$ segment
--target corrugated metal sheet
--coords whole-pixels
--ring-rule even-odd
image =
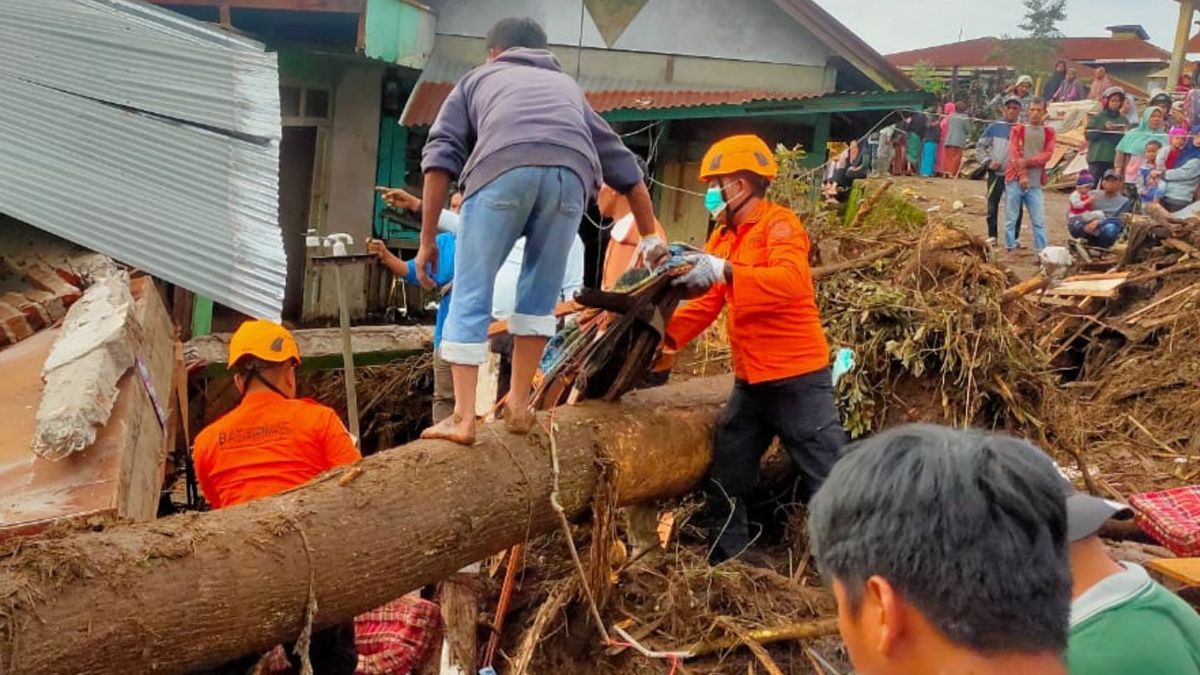
[[[5,0],[0,35],[20,35],[21,47],[0,46],[0,206],[1,212],[137,267],[250,315],[279,319],[287,268],[277,214],[280,125],[276,59],[256,43],[231,37],[163,10],[123,0]],[[70,53],[79,63],[70,64],[61,55]]]
[[[726,88],[675,82],[666,83],[584,76],[579,81],[593,109],[600,113],[621,109],[661,109],[710,105],[738,105],[756,101],[802,100],[823,95],[819,93],[786,92],[758,89]],[[407,103],[400,122],[403,126],[426,126],[432,123],[456,81],[474,66],[435,56],[423,72]]]
[[[266,53],[258,43],[220,31],[177,14],[147,5],[119,0],[4,0],[0,18],[0,69],[12,76],[117,105],[149,111],[168,117],[257,137],[279,136],[279,112],[255,103],[277,83],[274,55]]]

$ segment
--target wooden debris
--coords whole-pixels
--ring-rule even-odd
[[[900,252],[907,246],[911,246],[911,242],[894,245],[860,257],[834,264],[818,267],[812,269],[812,278],[816,280],[844,272],[868,267],[876,262],[885,258],[893,257]]]
[[[893,184],[893,180],[886,180],[878,190],[862,201],[857,211],[853,220],[849,226],[850,230],[859,228],[880,200],[887,192]]]
[[[1060,284],[1046,290],[1046,294],[1055,296],[1115,298],[1119,291],[1119,289],[1127,283],[1129,276],[1126,272],[1112,275],[1087,275],[1079,277],[1068,277]]]
[[[806,640],[838,634],[838,619],[816,619],[783,626],[747,631],[735,637],[698,643],[688,647],[685,651],[689,653],[689,658],[693,658],[724,651],[746,644],[747,639],[762,645],[788,640]]]
[[[1050,284],[1050,279],[1045,275],[1040,273],[1005,290],[1001,298],[1001,303],[1007,303],[1019,298],[1046,288]]]
[[[1155,572],[1190,587],[1200,586],[1200,558],[1163,558],[1148,561],[1145,566]]]

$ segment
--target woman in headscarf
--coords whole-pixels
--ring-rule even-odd
[[[1161,149],[1157,161],[1158,169],[1172,169],[1177,168],[1181,154],[1188,140],[1188,133],[1187,128],[1177,126],[1170,129],[1168,136],[1168,145]]]
[[[1074,102],[1082,100],[1084,97],[1083,87],[1077,77],[1077,72],[1075,68],[1069,68],[1065,77],[1049,99],[1055,102]]]
[[[959,104],[946,104],[950,114],[946,119],[946,130],[943,137],[945,157],[942,169],[943,175],[948,178],[956,178],[961,169],[964,148],[971,130],[970,118],[964,113],[957,110]]]
[[[1116,166],[1123,172],[1127,189],[1137,184],[1141,166],[1146,162],[1146,147],[1152,141],[1157,142],[1159,148],[1167,146],[1168,140],[1165,118],[1161,109],[1153,106],[1147,109],[1138,127],[1126,133],[1117,147]]]
[[[1105,91],[1115,85],[1108,76],[1105,68],[1102,66],[1095,69],[1093,78],[1088,97],[1089,99],[1098,101],[1102,98]]]
[[[1141,118],[1137,105],[1136,100],[1134,96],[1127,96],[1121,108],[1121,112],[1126,118],[1130,127],[1140,124]]]
[[[1054,71],[1043,86],[1042,96],[1046,101],[1057,100],[1055,96],[1061,85],[1067,78],[1069,72],[1066,60],[1058,60],[1055,65]]]
[[[1161,175],[1164,185],[1163,205],[1171,214],[1182,210],[1194,202],[1197,189],[1200,185],[1200,126],[1190,129],[1191,137],[1180,152],[1176,168],[1167,170]]]
[[[1180,76],[1177,84],[1176,91],[1178,93],[1187,93],[1191,91],[1193,87],[1192,74],[1184,72]]]

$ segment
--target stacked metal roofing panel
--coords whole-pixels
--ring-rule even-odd
[[[287,265],[277,215],[280,120],[276,58],[258,43],[233,36],[165,10],[129,0],[5,0],[0,17],[0,195],[1,212],[135,266],[250,315],[279,319]]]

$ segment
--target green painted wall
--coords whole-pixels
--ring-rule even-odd
[[[423,68],[433,48],[435,29],[435,19],[431,13],[403,0],[367,0],[365,34],[365,56],[386,62],[416,68]]]

